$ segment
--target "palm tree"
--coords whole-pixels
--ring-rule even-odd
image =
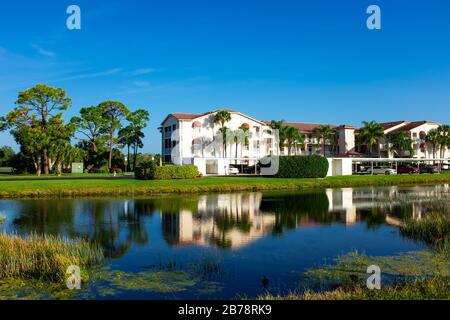
[[[450,143],[450,126],[448,125],[440,125],[437,129],[438,132],[440,136],[439,140],[440,150],[440,158],[444,158],[445,154],[446,147],[448,147]]]
[[[373,148],[373,146],[377,144],[379,140],[385,136],[383,127],[378,123],[376,121],[372,121],[368,122],[367,121],[363,121],[363,126],[360,130],[360,137],[362,141],[363,142],[367,144],[369,148],[369,153],[372,154]],[[380,155],[380,151],[378,147],[378,152]]]
[[[242,131],[244,139],[243,140],[245,146],[249,146],[249,139],[251,138],[251,134],[250,129],[249,127],[245,125],[241,125],[240,128]],[[242,147],[241,149],[241,158],[242,156]]]
[[[225,110],[219,110],[214,116],[213,120],[214,124],[220,124],[221,128],[220,127],[219,131],[222,135],[223,141],[223,156],[226,157],[226,148],[227,144],[226,137],[227,139],[225,123],[231,121],[231,113]]]
[[[314,135],[318,138],[318,140],[322,142],[322,149],[323,155],[325,158],[325,149],[326,143],[334,138],[335,134],[336,131],[334,129],[327,125],[320,125],[313,130]]]
[[[425,141],[430,144],[431,144],[432,148],[433,158],[436,158],[436,148],[439,144],[441,141],[441,136],[437,129],[431,129],[425,137]]]
[[[127,160],[126,167],[128,172],[131,171],[130,164],[130,149],[134,142],[134,134],[133,130],[131,126],[127,126],[127,127],[120,129],[118,133],[119,139],[119,143],[125,147],[127,148]]]
[[[270,124],[270,127],[273,129],[278,130],[279,139],[278,143],[279,153],[281,153],[281,149],[283,148],[286,141],[286,126],[284,126],[284,120],[276,121],[277,120],[272,120]]]
[[[413,156],[413,151],[412,142],[413,142],[407,133],[403,131],[397,133],[396,134],[390,135],[389,140],[392,145],[390,149],[393,150],[397,151],[399,155],[403,152],[408,151],[410,154],[410,156]]]
[[[291,126],[287,126],[282,128],[282,131],[284,131],[284,134],[286,138],[286,143],[288,147],[288,155],[291,155],[292,147],[297,142],[303,141],[303,137],[300,134],[297,128]]]

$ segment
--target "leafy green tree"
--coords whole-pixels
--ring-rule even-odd
[[[224,125],[228,122],[231,121],[231,113],[225,110],[219,110],[214,116],[213,120],[214,124],[220,124],[221,128],[220,127],[219,131],[222,135],[223,141],[223,157],[226,157],[227,151],[227,129]]]
[[[11,130],[14,137],[16,142],[21,146],[21,153],[28,155],[32,159],[35,171],[38,176],[42,175],[41,174],[42,166],[42,151],[48,144],[47,137],[40,126],[33,127],[24,126]]]
[[[2,146],[4,147],[0,147],[0,167],[8,167],[12,166],[12,162],[14,158],[15,154],[15,152],[11,147],[7,146]]]
[[[150,115],[148,111],[143,109],[139,109],[135,111],[128,114],[127,119],[129,123],[128,127],[130,128],[131,136],[131,144],[133,148],[133,171],[135,170],[137,162],[137,158],[138,150],[144,146],[143,139],[145,135],[142,130],[147,127],[149,119],[150,119]],[[129,156],[128,154],[128,159],[130,159]]]
[[[98,106],[93,106],[89,107],[81,108],[79,117],[73,117],[70,122],[77,126],[77,132],[86,138],[86,140],[91,146],[93,154],[97,154],[101,148],[104,142],[105,138],[102,134],[106,127],[107,123],[106,119],[103,116],[103,110]]]
[[[104,132],[108,135],[108,148],[109,152],[108,159],[108,167],[112,169],[113,148],[116,143],[116,139],[115,135],[116,131],[121,128],[121,120],[128,115],[129,112],[127,108],[123,103],[116,101],[109,100],[102,103],[98,106],[101,110],[102,117],[104,118],[105,122]]]
[[[28,148],[35,154],[40,153],[42,158],[45,175],[49,173],[50,165],[49,150],[52,138],[48,133],[49,125],[52,125],[52,117],[60,117],[60,114],[54,115],[53,112],[65,110],[71,106],[71,100],[63,89],[51,87],[43,84],[38,84],[33,88],[20,92],[16,103],[18,106],[6,116],[7,126],[10,128],[16,127],[16,132],[24,130],[23,127],[27,127],[30,129],[41,128],[39,135],[36,130],[31,130],[27,136],[30,140],[33,137],[40,137],[42,141],[36,141],[32,143],[33,147]],[[41,150],[34,150],[36,146],[40,146]]]
[[[130,149],[134,142],[134,137],[133,132],[131,126],[126,126],[128,127],[122,128],[120,129],[118,135],[119,135],[119,139],[118,141],[122,146],[127,148],[127,154],[126,165],[127,171],[131,171],[130,164],[131,159],[130,156]]]
[[[360,141],[367,144],[369,148],[369,153],[372,154],[373,150],[373,146],[377,144],[381,138],[384,138],[385,136],[383,127],[378,123],[376,121],[372,121],[368,122],[367,121],[363,121],[363,127],[360,129],[359,136],[361,140]],[[379,149],[378,152],[380,151]]]
[[[329,142],[333,140],[336,132],[334,129],[327,125],[321,125],[315,128],[314,128],[313,132],[314,134],[321,143],[322,145],[322,152],[324,157],[326,156],[325,147],[327,142]]]

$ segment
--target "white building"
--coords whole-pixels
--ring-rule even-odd
[[[406,158],[410,157],[419,159],[440,158],[450,158],[450,151],[445,146],[441,151],[440,146],[435,146],[435,155],[433,155],[433,146],[426,142],[425,139],[430,130],[437,129],[441,124],[437,122],[427,121],[397,121],[393,122],[380,123],[384,130],[384,133],[387,138],[380,139],[380,140],[373,150],[373,156],[378,156],[382,158]],[[405,132],[408,137],[412,140],[412,149],[413,153],[411,155],[407,150],[400,153],[393,148],[389,138],[400,132]]]
[[[253,165],[258,160],[269,155],[278,155],[277,139],[272,129],[265,123],[233,110],[228,110],[232,119],[223,125],[229,130],[225,146],[220,140],[222,136],[220,132],[221,124],[213,122],[216,113],[223,110],[217,110],[201,114],[171,113],[164,120],[159,128],[162,135],[162,156],[164,161],[176,164],[194,164],[199,167],[199,171],[205,174],[227,174],[230,163]]]
[[[186,164],[195,164],[202,174],[211,174],[226,175],[230,173],[231,167],[237,167],[240,173],[257,173],[257,163],[266,156],[273,156],[319,154],[323,154],[323,143],[314,135],[314,129],[324,124],[315,123],[284,122],[284,126],[295,127],[304,138],[304,144],[292,144],[289,151],[285,141],[280,147],[278,133],[270,127],[270,121],[260,121],[236,111],[230,110],[217,110],[201,114],[173,113],[169,114],[161,124],[160,130],[162,137],[162,156],[164,162],[171,162],[177,165]],[[356,148],[356,137],[358,133],[358,128],[348,125],[341,125],[325,124],[334,129],[336,133],[333,139],[325,142],[325,156],[329,158],[330,164],[330,170],[329,175],[345,175],[352,174],[352,158],[411,158],[426,159],[433,158],[433,147],[425,142],[425,137],[430,130],[438,128],[441,123],[426,121],[399,121],[379,124],[383,127],[386,138],[380,139],[373,149],[373,154],[367,155],[368,147],[363,145]],[[412,141],[413,155],[403,151],[399,154],[392,146],[391,137],[399,132],[405,132]],[[222,125],[227,128],[227,141],[223,144],[221,132],[222,124],[214,122],[214,117],[220,111],[226,111],[230,113],[231,119]],[[438,159],[442,154],[445,159],[450,157],[450,151],[444,147],[435,151]]]

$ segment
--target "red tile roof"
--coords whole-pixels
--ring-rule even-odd
[[[176,118],[176,119],[181,120],[191,120],[201,116],[203,114],[197,114],[179,113],[172,113],[170,114]]]
[[[391,128],[401,124],[406,122],[404,121],[393,121],[395,122],[390,122],[380,123],[381,127],[383,127],[384,130],[387,130]]]
[[[332,128],[337,128],[337,126],[332,124],[328,124],[310,123],[290,122],[283,122],[283,125],[286,126],[291,126],[297,128],[300,132],[305,133],[309,133],[313,132],[314,129],[322,125],[326,125],[331,127]],[[262,121],[265,122],[266,124],[270,124],[271,121]]]
[[[405,125],[390,132],[391,134],[394,133],[405,131],[409,131],[414,129],[428,122],[429,121],[416,121],[414,122],[410,122]]]

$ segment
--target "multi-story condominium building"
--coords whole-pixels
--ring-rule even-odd
[[[206,164],[195,164],[208,166],[208,173],[218,173],[223,168],[221,164],[219,169],[218,159],[234,158],[236,162],[238,158],[249,163],[268,155],[277,155],[279,150],[276,144],[277,140],[271,128],[265,123],[233,110],[227,110],[232,118],[223,125],[228,129],[226,141],[221,141],[222,137],[220,132],[222,125],[214,122],[214,115],[222,109],[202,114],[170,113],[161,124],[160,131],[162,135],[162,156],[164,161],[176,164],[193,164],[195,159],[208,159]]]
[[[384,130],[385,138],[380,139],[377,145],[373,149],[371,157],[372,156],[383,158],[396,158],[409,157],[421,159],[428,158],[446,158],[450,157],[450,152],[447,147],[435,146],[433,155],[433,146],[426,142],[426,137],[430,130],[437,129],[441,124],[437,122],[427,121],[396,121],[392,122],[380,123]],[[397,150],[393,146],[392,140],[394,136],[403,131],[412,142],[411,151],[407,150]]]
[[[337,158],[351,157],[356,158],[372,157],[377,158],[415,158],[422,159],[443,157],[447,159],[450,155],[448,147],[436,150],[433,156],[433,146],[425,142],[425,138],[429,131],[440,126],[438,122],[422,121],[409,122],[403,121],[380,123],[384,130],[385,138],[380,139],[372,149],[372,154],[368,154],[368,147],[363,145],[355,146],[359,129],[353,126],[347,125],[320,124],[293,122],[283,122],[284,125],[296,128],[303,137],[303,143],[291,143],[289,148],[286,141],[280,142],[278,133],[270,127],[270,122],[257,120],[239,112],[231,110],[227,110],[231,118],[223,124],[227,129],[226,141],[221,140],[222,124],[214,121],[216,115],[220,110],[200,114],[174,113],[169,114],[161,124],[160,131],[162,135],[161,145],[163,161],[178,164],[196,164],[202,174],[228,174],[231,165],[240,165],[253,166],[262,158],[273,155],[292,155],[323,154],[325,148],[325,156]],[[399,150],[393,148],[392,137],[399,132],[405,132],[412,142],[412,153],[407,150]],[[335,130],[334,137],[326,140],[324,149],[323,142],[314,134],[315,128],[323,125],[329,126]]]
[[[280,146],[278,135],[270,126],[267,121],[260,121],[236,111],[228,110],[232,118],[223,125],[229,130],[226,143],[220,142],[222,124],[214,122],[215,115],[221,110],[218,110],[201,114],[173,113],[169,114],[161,124],[160,130],[162,137],[161,143],[163,161],[178,164],[195,164],[200,166],[200,172],[215,173],[222,173],[229,169],[222,166],[228,166],[231,160],[238,164],[244,162],[248,165],[252,165],[256,161],[268,155],[309,154],[322,154],[322,143],[313,134],[314,129],[322,124],[315,124],[292,122],[287,122],[283,124],[297,128],[304,137],[304,145],[293,145],[289,151],[285,142]],[[336,130],[338,136],[336,141],[326,141],[325,155],[330,156],[333,148],[335,154],[346,156],[351,155],[355,148],[354,137],[355,127],[344,125],[340,126],[329,125]],[[241,135],[232,136],[236,131],[240,131]],[[199,159],[205,159],[204,164]],[[221,161],[228,158],[227,162]]]

